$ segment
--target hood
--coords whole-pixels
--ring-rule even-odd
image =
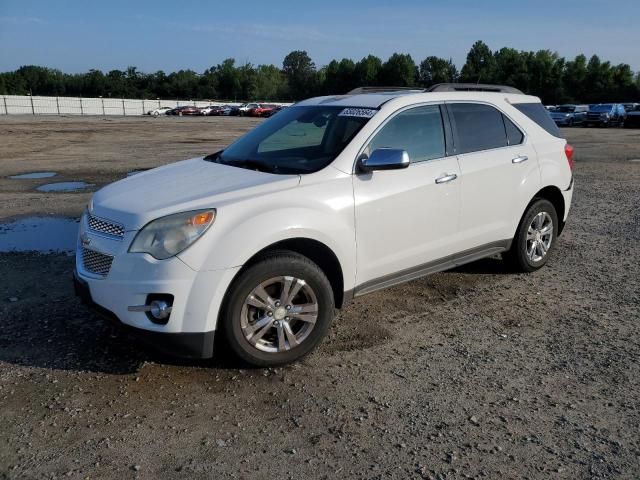
[[[207,208],[218,208],[223,204],[238,198],[297,186],[300,180],[299,175],[278,175],[218,164],[197,158],[168,165],[140,173],[108,185],[95,193],[91,202],[92,213],[97,216],[124,224],[126,230],[137,230],[153,219],[179,212]]]

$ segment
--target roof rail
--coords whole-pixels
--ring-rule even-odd
[[[501,85],[480,84],[466,83],[441,83],[432,86],[425,90],[428,92],[443,92],[466,91],[496,92],[500,93],[523,94],[523,92],[513,87]]]
[[[369,86],[359,87],[347,92],[347,95],[352,95],[372,93],[379,93],[390,92],[403,91],[424,92],[425,89],[417,87],[397,87],[389,86],[391,87]]]

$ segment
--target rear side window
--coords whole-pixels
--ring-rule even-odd
[[[524,135],[518,128],[510,119],[503,115],[503,119],[506,133],[507,137],[507,141],[509,146],[518,145],[522,143],[524,139]]]
[[[555,137],[562,138],[561,132],[545,108],[539,103],[521,103],[512,105],[517,109],[549,133]]]
[[[456,153],[460,154],[503,147],[507,146],[507,140],[502,113],[489,105],[475,104],[454,103],[449,105],[449,109],[453,117],[456,126],[458,141]]]

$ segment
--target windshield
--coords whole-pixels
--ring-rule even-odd
[[[205,158],[210,161],[245,168],[279,174],[301,174],[315,172],[330,164],[367,122],[377,110],[328,106],[293,106],[279,112],[239,139],[223,151]]]
[[[609,104],[603,104],[601,105],[594,105],[590,106],[589,110],[593,112],[607,112],[611,111],[613,105]]]
[[[556,109],[556,112],[567,113],[571,113],[575,111],[575,106],[561,106]]]

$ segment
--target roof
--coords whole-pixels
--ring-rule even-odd
[[[522,94],[497,92],[477,91],[437,91],[431,92],[410,90],[369,93],[361,93],[331,96],[316,97],[304,100],[295,104],[297,106],[328,105],[326,106],[347,107],[378,108],[391,100],[402,98],[406,99],[415,97],[415,102],[458,100],[472,101],[484,98],[488,100],[507,99],[511,104],[533,102],[540,102],[537,97]]]

